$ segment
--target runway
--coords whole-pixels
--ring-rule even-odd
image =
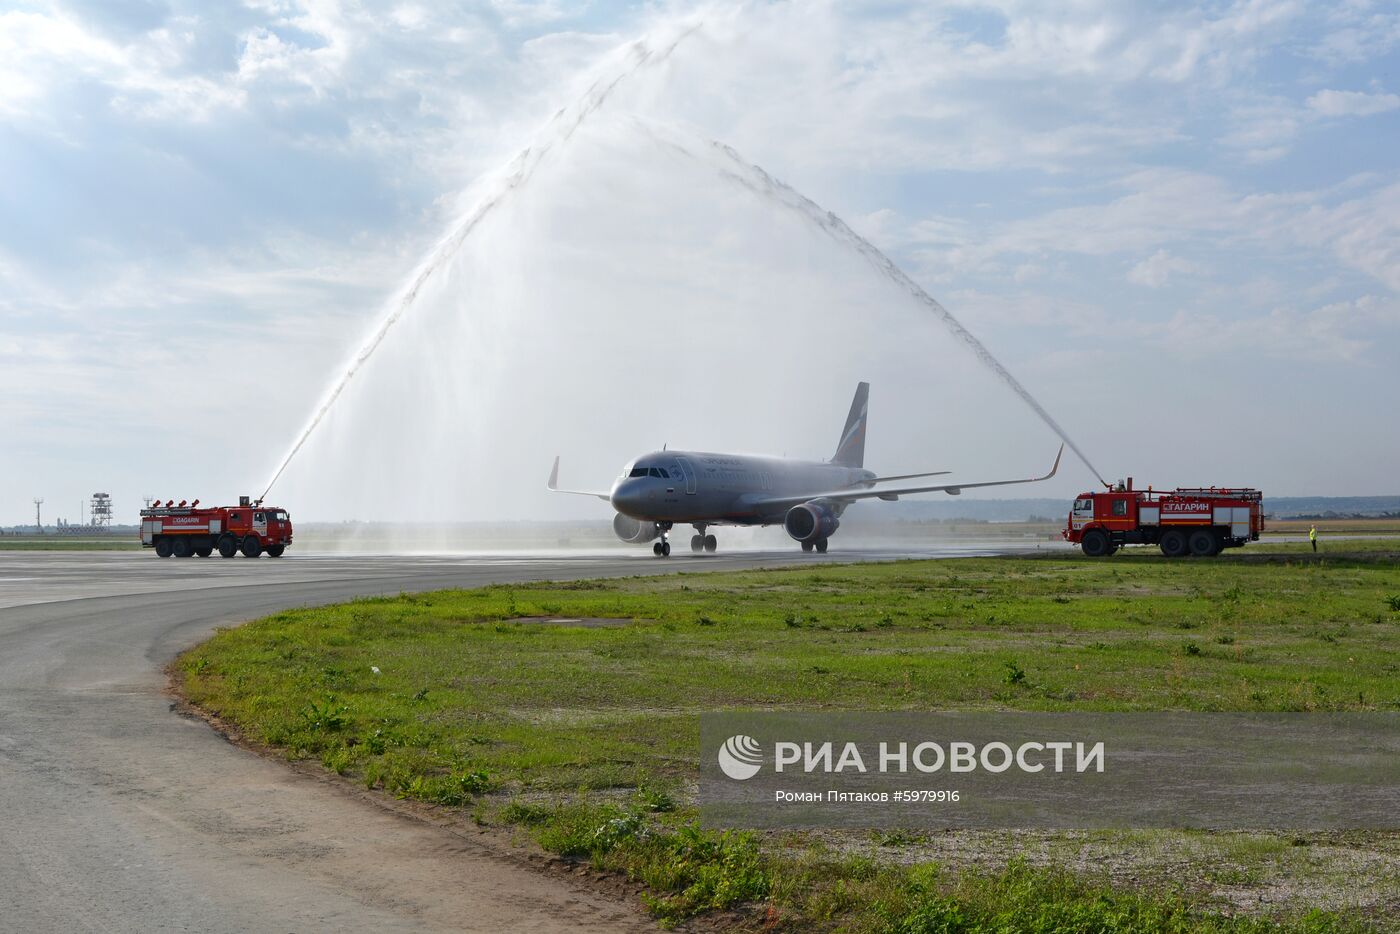
[[[158,559],[150,552],[0,552],[0,841],[0,929],[29,931],[654,931],[638,907],[518,863],[465,833],[399,815],[334,782],[308,776],[236,748],[203,724],[172,712],[162,669],[181,651],[207,638],[215,629],[292,607],[328,603],[360,596],[515,581],[741,569],[780,565],[995,553],[1002,548],[972,545],[922,550],[858,550],[821,556],[789,551],[677,556],[663,562],[645,553],[463,556],[287,556],[281,559]]]

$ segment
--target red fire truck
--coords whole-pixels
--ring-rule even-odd
[[[158,557],[209,557],[216,549],[222,558],[232,558],[240,551],[245,557],[258,558],[264,551],[271,557],[281,557],[292,541],[292,525],[287,511],[242,496],[238,506],[218,507],[200,507],[199,500],[161,503],[157,501],[141,511],[141,539],[144,547],[153,547]]]
[[[1086,557],[1110,556],[1124,544],[1157,544],[1166,557],[1196,556],[1213,558],[1225,548],[1242,546],[1248,541],[1257,540],[1264,527],[1262,492],[1251,488],[1180,488],[1168,491],[1134,490],[1131,478],[1109,490],[1081,494],[1075,501],[1062,534],[1065,540],[1080,545]]]

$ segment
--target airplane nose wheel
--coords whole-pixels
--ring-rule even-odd
[[[670,543],[664,540],[654,543],[653,550],[655,556],[664,558],[669,556],[671,552],[671,548]]]

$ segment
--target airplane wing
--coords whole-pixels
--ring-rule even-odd
[[[763,498],[753,501],[754,507],[767,507],[788,506],[820,499],[847,502],[863,499],[875,498],[894,500],[902,495],[931,492],[945,492],[951,495],[958,495],[965,489],[1021,484],[1048,480],[1057,473],[1064,447],[1062,444],[1052,468],[1045,476],[1024,479],[935,485],[887,489],[869,489],[855,490],[848,488],[796,496]]]
[[[951,471],[939,471],[878,477],[873,478],[862,482],[869,483],[879,483],[920,478],[924,477],[945,475],[951,473]]]
[[[609,493],[590,491],[566,490],[558,488],[558,476],[560,461],[560,456],[555,457],[547,486],[550,491],[578,495],[592,496],[610,502],[611,498]]]

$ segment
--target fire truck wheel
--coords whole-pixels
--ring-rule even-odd
[[[286,545],[278,544],[269,546],[267,550],[268,555],[272,558],[280,558],[284,553]]]
[[[209,558],[214,550],[212,544],[205,544],[195,548],[195,554],[201,558]]]
[[[1167,531],[1162,535],[1159,546],[1163,554],[1170,558],[1181,557],[1187,554],[1188,547],[1186,536],[1179,530],[1172,529]]]
[[[258,558],[262,551],[261,545],[256,537],[249,535],[243,540],[241,548],[242,554],[248,558]]]
[[[161,558],[167,558],[171,556],[172,552],[172,546],[170,540],[164,537],[159,537],[155,543],[155,551],[157,556]]]
[[[1216,537],[1212,531],[1204,529],[1198,529],[1191,534],[1189,540],[1189,548],[1192,555],[1198,557],[1207,557],[1214,556],[1217,552],[1217,542]]]
[[[222,558],[232,558],[237,554],[238,548],[238,544],[232,535],[226,534],[219,539],[218,544],[218,550]]]
[[[1102,557],[1112,553],[1112,544],[1107,534],[1099,529],[1090,529],[1082,536],[1081,547],[1084,554],[1089,557]]]
[[[172,554],[178,558],[189,558],[193,553],[193,549],[188,538],[177,537],[172,544]]]

